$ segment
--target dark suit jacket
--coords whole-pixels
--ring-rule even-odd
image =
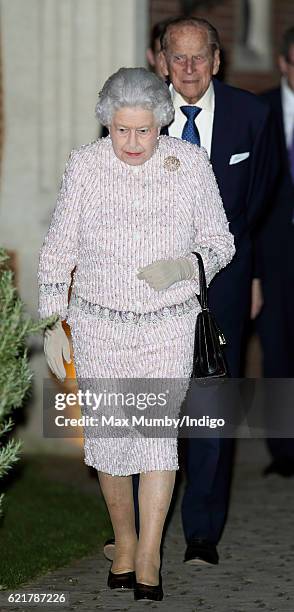
[[[235,237],[236,253],[231,263],[214,278],[209,288],[209,303],[226,337],[232,351],[227,354],[231,371],[237,377],[239,370],[238,362],[240,350],[242,331],[249,310],[251,281],[253,273],[252,246],[252,237],[258,221],[266,207],[268,194],[272,187],[277,171],[277,160],[272,152],[273,133],[270,110],[267,104],[255,95],[243,90],[222,83],[213,78],[215,97],[215,108],[212,137],[211,162],[216,177],[231,230]],[[242,153],[249,153],[248,158],[235,164],[230,164],[231,156]],[[162,131],[168,135],[168,127]]]
[[[260,276],[264,283],[271,279],[274,271],[279,273],[278,269],[282,264],[284,269],[287,263],[293,268],[293,259],[289,262],[290,251],[292,257],[294,250],[292,217],[294,209],[294,187],[290,171],[288,155],[286,144],[283,120],[283,114],[281,94],[281,89],[279,87],[268,91],[260,96],[270,105],[275,124],[276,132],[276,139],[275,144],[280,161],[280,170],[275,187],[270,193],[268,197],[268,211],[262,220],[260,226],[258,250],[258,256]],[[293,244],[293,250],[289,251]]]
[[[294,226],[292,219],[294,208],[294,187],[291,176],[284,129],[281,89],[277,88],[264,93],[262,97],[270,105],[275,122],[276,130],[276,138],[275,145],[281,162],[278,180],[268,199],[268,210],[260,225],[257,243],[258,252],[259,272],[262,283],[264,298],[264,306],[256,322],[256,327],[261,339],[263,351],[263,376],[274,378],[294,377],[294,326],[293,322],[294,302]],[[287,456],[287,445],[291,456],[294,457],[293,440],[283,439],[282,450]],[[281,452],[281,440],[272,440],[270,444],[272,453],[278,456]]]
[[[221,83],[217,79],[213,79],[215,94],[215,110],[213,128],[211,154],[211,163],[216,176],[231,230],[234,234],[238,247],[244,240],[249,238],[251,230],[259,217],[265,205],[265,199],[271,180],[272,163],[269,153],[269,149],[271,137],[270,120],[270,114],[268,106],[255,95],[243,90]],[[231,155],[247,152],[250,154],[248,158],[235,164],[230,165]],[[168,133],[167,127],[162,133]]]

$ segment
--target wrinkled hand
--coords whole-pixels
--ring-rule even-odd
[[[190,280],[194,275],[194,267],[188,258],[180,258],[174,259],[160,260],[152,263],[139,270],[137,277],[140,280],[145,280],[149,285],[151,287],[156,290],[162,290],[166,289],[176,282],[184,280]]]
[[[70,344],[62,325],[61,320],[58,320],[51,329],[47,328],[44,334],[44,351],[47,363],[51,371],[55,374],[58,379],[64,381],[66,374],[63,362],[63,357],[67,363],[71,363],[70,350]]]

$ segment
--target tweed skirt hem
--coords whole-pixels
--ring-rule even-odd
[[[113,475],[124,476],[158,470],[179,470],[177,446],[178,442],[177,438],[148,438],[140,437],[136,439],[124,438],[104,438],[86,439],[84,446],[84,460],[85,464],[93,467],[98,470]]]
[[[127,381],[133,378],[142,380],[156,378],[165,381],[175,381],[175,388],[169,416],[177,417],[188,388],[193,361],[195,323],[198,312],[194,310],[179,318],[153,326],[147,323],[139,331],[129,328],[129,337],[127,337],[125,326],[105,324],[105,328],[100,322],[86,320],[75,321],[71,329],[77,381],[80,388],[102,389],[107,378],[112,390],[118,382],[117,392],[121,390],[119,378]],[[113,428],[100,434],[99,426],[94,430],[84,426],[84,458],[85,464],[107,474],[125,476],[137,473],[145,473],[156,470],[178,470],[177,437],[150,437],[138,434],[137,430],[128,431],[128,435],[115,436]],[[158,406],[155,417],[164,417],[164,409]],[[114,409],[115,416],[120,417],[119,410]],[[98,410],[94,416],[101,416]],[[82,413],[87,413],[85,408]]]
[[[140,465],[134,466],[130,468],[123,467],[119,470],[114,471],[114,467],[97,460],[88,459],[86,453],[84,457],[84,462],[87,466],[95,468],[98,471],[114,476],[128,476],[139,473],[148,473],[151,471],[177,471],[179,468],[178,460],[176,459],[173,463],[170,458],[169,461],[156,461],[153,463],[149,461],[148,463],[148,467]]]

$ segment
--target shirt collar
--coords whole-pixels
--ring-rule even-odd
[[[285,77],[281,77],[281,87],[283,100],[287,106],[287,108],[294,108],[294,92],[289,86]]]
[[[211,81],[208,88],[202,97],[198,100],[196,104],[190,105],[191,106],[196,106],[209,112],[212,113],[214,112],[214,104],[215,98],[214,89],[212,81]],[[172,99],[175,109],[179,108],[183,105],[188,105],[188,104],[181,95],[180,93],[175,90],[171,83],[170,90]]]

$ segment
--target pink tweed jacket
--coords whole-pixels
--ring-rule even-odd
[[[134,316],[180,305],[194,296],[198,289],[198,270],[196,257],[191,252],[198,250],[203,256],[208,284],[217,273],[231,261],[235,251],[234,243],[215,178],[206,151],[202,148],[176,138],[160,135],[156,150],[150,159],[142,165],[132,166],[121,161],[114,153],[110,136],[72,150],[67,162],[56,204],[47,233],[40,251],[38,271],[39,299],[39,316],[43,318],[57,312],[61,319],[67,319],[72,303],[85,309],[95,305],[97,316],[108,317],[110,312],[128,312]],[[195,276],[193,280],[179,282],[162,291],[155,291],[144,281],[138,280],[136,275],[139,268],[159,259],[189,257],[195,266]],[[68,291],[71,281],[71,272],[75,266],[71,300],[68,306]]]

